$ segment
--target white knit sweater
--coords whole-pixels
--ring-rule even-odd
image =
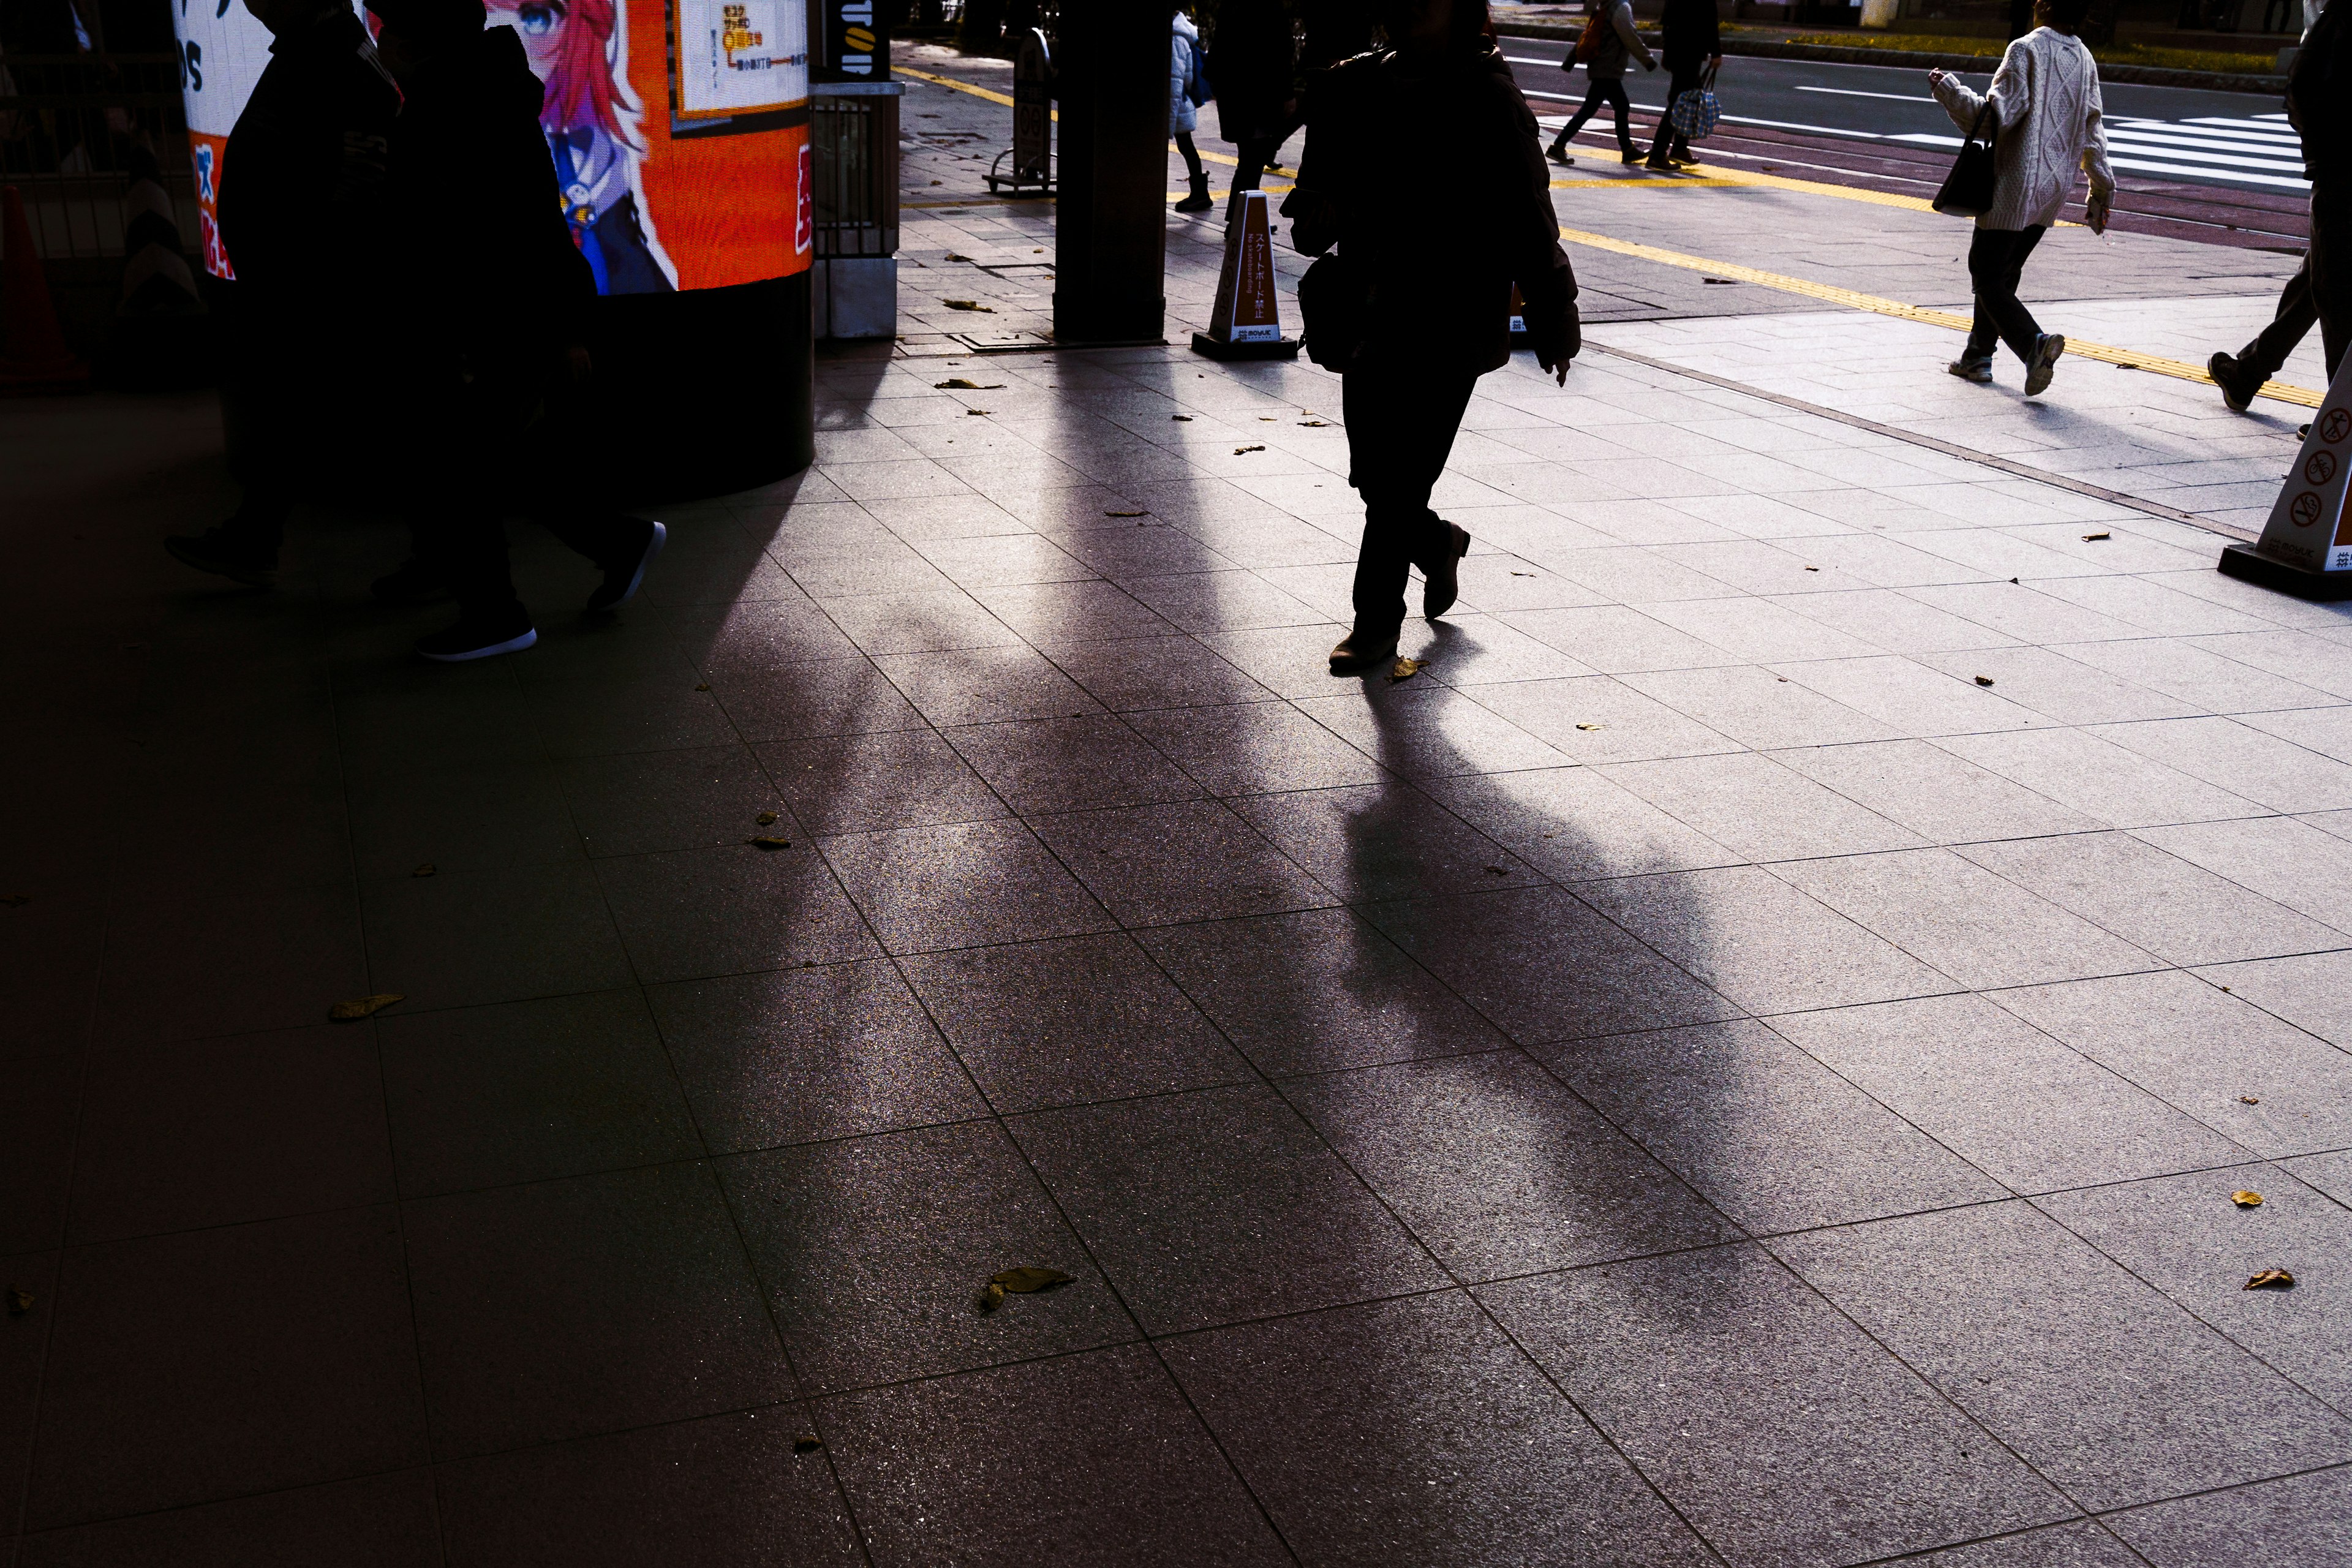
[[[2088,174],[2095,200],[2106,197],[2115,187],[2107,159],[2098,75],[2088,49],[2078,38],[2044,27],[2010,43],[1986,95],[1979,95],[1948,73],[1932,87],[1936,96],[1965,132],[1990,98],[1999,126],[1995,150],[1997,185],[1992,207],[1976,220],[1980,228],[2012,230],[2054,223],[2075,186],[2078,170]]]

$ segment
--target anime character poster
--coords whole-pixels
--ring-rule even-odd
[[[807,212],[808,69],[805,10],[800,0],[489,0],[487,25],[514,27],[544,89],[541,119],[564,211],[602,292],[618,295],[714,288],[788,277],[812,263]],[[226,138],[268,58],[269,37],[238,0],[183,0],[173,7],[179,29],[183,92],[197,169],[205,268],[219,278],[235,276],[213,220],[217,190],[226,177]]]

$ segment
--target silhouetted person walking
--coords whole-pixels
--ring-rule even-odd
[[[2284,108],[2301,137],[2307,181],[2311,184],[2309,238],[2302,266],[2284,289],[2273,321],[2236,356],[2216,353],[2208,369],[2231,409],[2242,412],[2316,321],[2321,325],[2326,373],[2332,384],[2352,336],[2352,14],[2337,0],[2311,26],[2289,76]]]
[[[1380,13],[1391,47],[1342,63],[1324,76],[1307,103],[1308,138],[1297,187],[1283,206],[1301,253],[1321,256],[1301,292],[1307,342],[1318,364],[1340,369],[1352,483],[1365,501],[1366,521],[1353,587],[1353,627],[1329,656],[1335,676],[1371,668],[1394,657],[1412,565],[1424,572],[1424,615],[1440,616],[1457,597],[1457,564],[1471,538],[1428,506],[1478,376],[1508,363],[1510,292],[1516,283],[1538,362],[1562,380],[1580,342],[1574,279],[1550,203],[1549,174],[1534,121],[1488,33],[1485,0],[1387,0]],[[1444,212],[1432,213],[1426,193],[1444,192]]]
[[[358,18],[338,0],[245,0],[248,10],[272,35],[271,57],[226,142],[220,166],[217,207],[222,246],[236,275],[224,402],[234,473],[244,492],[236,513],[201,535],[169,537],[165,548],[190,566],[257,586],[271,583],[298,481],[336,413],[349,413],[350,364],[376,331],[363,317],[386,238],[400,230],[385,203],[388,139],[401,100]]]
[[[1549,151],[1552,160],[1565,162],[1570,142],[1604,102],[1612,108],[1622,162],[1631,165],[1643,158],[1629,131],[1630,102],[1622,80],[1630,58],[1638,58],[1645,70],[1656,68],[1656,59],[1634,26],[1629,0],[1594,0],[1600,7],[1594,49],[1584,61],[1589,90],[1580,109],[1557,134]],[[1573,52],[1561,68],[1568,70],[1577,62]]]
[[[1199,103],[1207,96],[1202,89],[1206,80],[1200,34],[1180,3],[1171,6],[1171,35],[1170,77],[1170,132],[1187,165],[1190,191],[1173,208],[1186,214],[1208,212],[1213,206],[1206,174],[1193,140]]]
[[[1662,58],[1671,76],[1665,103],[1647,160],[1648,167],[1662,169],[1691,161],[1687,139],[1675,130],[1671,117],[1674,105],[1684,93],[1697,89],[1707,74],[1721,64],[1721,47],[1716,0],[1665,0],[1662,16]]]
[[[1274,162],[1282,143],[1297,126],[1298,103],[1294,79],[1297,58],[1291,20],[1279,0],[1227,0],[1219,7],[1207,60],[1222,137],[1236,146],[1237,165],[1231,188],[1233,192],[1257,189],[1265,169]]]
[[[2037,395],[2048,386],[2066,342],[2062,335],[2043,332],[2017,295],[2022,266],[2072,195],[2080,174],[2087,173],[2092,185],[2087,216],[2093,230],[2104,232],[2115,186],[2106,155],[2097,67],[2074,32],[2088,11],[2089,0],[2036,0],[2041,27],[2008,46],[1987,94],[1980,96],[1952,74],[1931,71],[1930,87],[1956,124],[1969,131],[1989,106],[1994,125],[1995,191],[1992,205],[1978,217],[1968,260],[1975,303],[1973,325],[1960,358],[1947,368],[1971,383],[1990,384],[1995,343],[2005,342],[2026,364],[2025,395]]]
[[[595,291],[591,266],[572,242],[539,117],[543,91],[512,28],[485,29],[483,0],[374,0],[384,26],[383,55],[406,96],[393,137],[394,197],[436,216],[403,262],[398,310],[404,361],[392,460],[406,466],[417,560],[377,587],[381,597],[401,597],[399,579],[446,585],[458,604],[457,624],[416,644],[425,658],[454,662],[520,650],[537,637],[511,581],[500,503],[517,500],[605,573],[588,607],[607,608],[631,596],[666,538],[662,525],[616,512],[580,478],[591,472],[580,390],[589,372],[583,316]]]

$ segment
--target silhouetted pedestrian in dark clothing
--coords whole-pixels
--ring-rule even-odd
[[[1339,357],[1352,484],[1363,498],[1367,518],[1353,588],[1354,626],[1329,656],[1335,675],[1370,668],[1395,656],[1411,565],[1425,574],[1424,614],[1435,618],[1454,604],[1468,535],[1428,506],[1477,377],[1508,362],[1510,293],[1516,283],[1538,362],[1562,378],[1580,344],[1574,274],[1560,246],[1537,125],[1486,30],[1485,0],[1389,0],[1381,17],[1392,47],[1331,69],[1308,103],[1308,140],[1297,188],[1284,205],[1297,248],[1339,274],[1349,304],[1346,320],[1307,314],[1306,334],[1319,364]],[[1427,194],[1449,193],[1444,220],[1433,219]]]
[[[2321,325],[2326,372],[2332,384],[2352,336],[2352,16],[2338,0],[2325,10],[2305,37],[2288,79],[2284,108],[2301,137],[2307,179],[2311,184],[2309,240],[2302,266],[2284,289],[2273,321],[2235,356],[2217,353],[2208,369],[2231,408],[2242,412],[2316,321]]]
[[[1630,59],[1638,58],[1644,69],[1655,69],[1656,59],[1633,26],[1629,0],[1593,0],[1599,5],[1596,47],[1584,63],[1589,90],[1581,106],[1556,135],[1549,151],[1552,160],[1566,163],[1568,144],[1604,103],[1612,107],[1615,131],[1622,163],[1633,163],[1641,158],[1629,128],[1630,102],[1622,80]],[[1561,68],[1570,70],[1577,61],[1573,52]]]
[[[298,480],[335,414],[349,414],[350,367],[356,348],[376,335],[365,318],[383,249],[400,226],[386,215],[388,136],[401,100],[359,20],[333,0],[247,0],[247,8],[273,35],[271,57],[226,142],[218,173],[217,211],[222,247],[236,275],[224,398],[235,475],[244,489],[237,513],[204,534],[167,539],[166,549],[187,564],[257,586],[271,582]]]
[[[664,540],[661,526],[614,511],[583,482],[595,466],[573,426],[585,416],[577,392],[587,373],[583,315],[596,294],[591,267],[572,240],[539,118],[543,91],[512,28],[484,29],[482,0],[377,0],[386,57],[406,96],[392,142],[394,199],[436,216],[403,263],[396,307],[406,368],[396,421],[400,460],[409,465],[417,561],[377,587],[388,598],[420,582],[446,584],[459,605],[457,625],[416,645],[425,657],[450,662],[518,650],[536,641],[536,632],[513,587],[499,511],[517,502],[606,571],[592,609],[625,600]]]
[[[1662,58],[1671,79],[1657,132],[1647,159],[1649,168],[1668,169],[1674,162],[1691,162],[1687,140],[1674,129],[1671,119],[1672,107],[1684,93],[1697,89],[1708,71],[1720,65],[1721,54],[1717,0],[1665,0],[1662,19]]]
[[[1238,163],[1231,188],[1234,193],[1258,188],[1265,166],[1274,162],[1283,142],[1297,129],[1298,103],[1294,78],[1298,59],[1291,21],[1280,0],[1225,0],[1217,12],[1207,63],[1223,138],[1235,145]]]

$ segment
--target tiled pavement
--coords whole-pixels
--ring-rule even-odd
[[[1402,684],[1326,677],[1354,529],[1332,381],[1307,366],[1227,367],[1159,351],[827,365],[817,469],[764,491],[664,510],[675,542],[641,601],[611,625],[572,622],[583,569],[536,535],[518,553],[546,639],[527,657],[453,671],[402,657],[436,614],[372,608],[362,587],[399,538],[363,512],[307,518],[275,595],[206,588],[153,546],[221,507],[211,411],[200,398],[7,405],[6,812],[0,814],[0,1256],[27,1310],[0,1320],[0,1563],[1855,1563],[1915,1552],[1941,1568],[2352,1563],[2352,620],[2219,578],[2212,536],[1599,353],[1558,390],[1522,364],[1484,381],[1440,500],[1477,537],[1457,614],[1411,634],[1431,668]],[[1011,1265],[1056,1267],[1072,1283],[980,1313],[979,1285]],[[406,999],[366,1023],[326,1024],[329,1003],[382,990]]]

